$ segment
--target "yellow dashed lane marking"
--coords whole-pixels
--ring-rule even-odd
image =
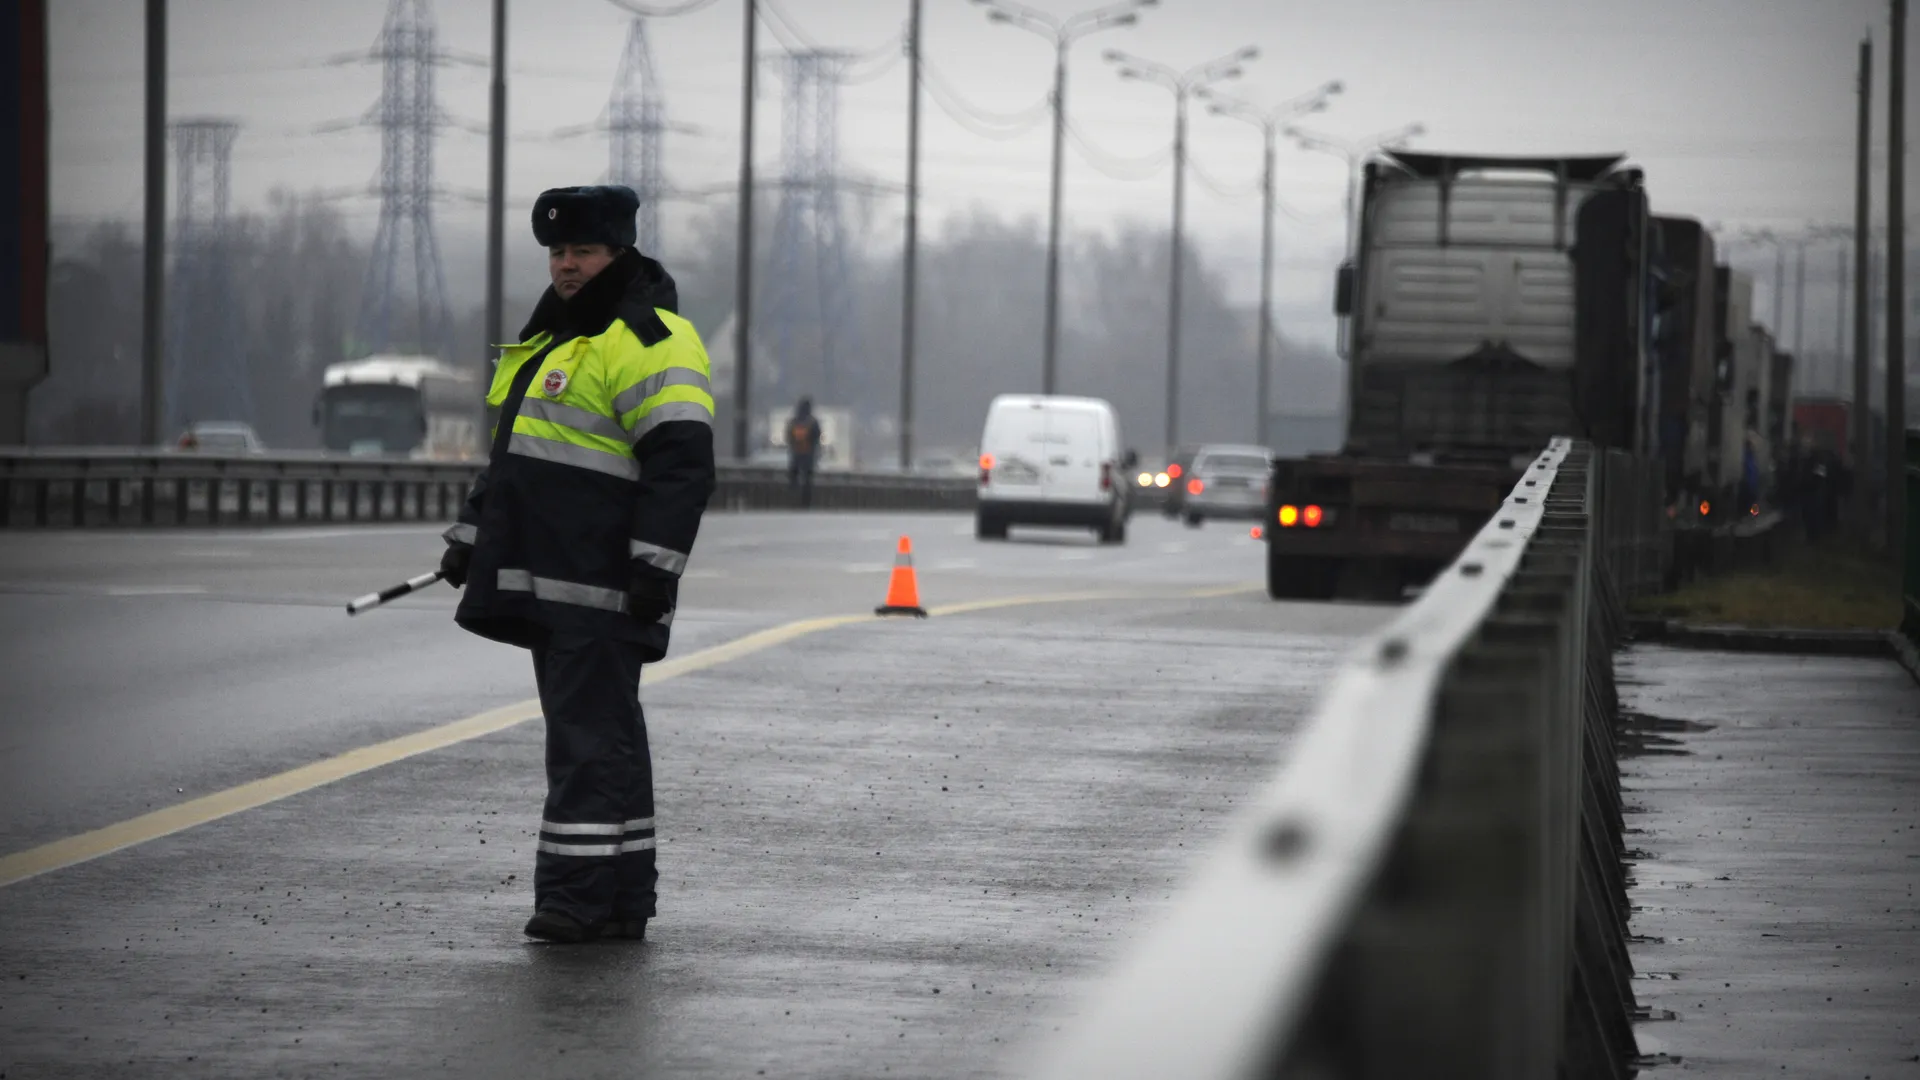
[[[359,748],[317,762],[168,807],[92,831],[0,857],[0,888],[268,804],[401,760],[495,733],[541,716],[538,699],[508,705],[427,730]],[[643,684],[648,686],[722,664],[819,632],[851,624],[878,621],[878,616],[861,614],[819,617],[793,621],[644,668]],[[1005,598],[958,603],[930,609],[930,615],[941,616],[1036,604],[1145,597],[1121,592],[1076,592]],[[1251,585],[1201,590],[1174,595],[1196,599],[1252,591]]]

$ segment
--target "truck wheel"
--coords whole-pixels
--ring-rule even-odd
[[[995,516],[991,516],[983,511],[976,514],[976,538],[983,540],[1003,540],[1007,538],[1008,532],[1008,525],[1006,521]]]
[[[1196,513],[1189,512],[1185,516],[1185,524],[1190,528],[1200,528],[1204,520],[1202,516]]]
[[[1267,587],[1269,598],[1277,600],[1331,600],[1339,587],[1340,560],[1322,556],[1296,556],[1282,553],[1269,546]]]

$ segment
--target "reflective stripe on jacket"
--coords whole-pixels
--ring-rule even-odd
[[[475,545],[457,621],[466,629],[493,639],[529,647],[555,627],[640,641],[650,660],[665,655],[671,617],[645,624],[627,613],[627,591],[635,574],[659,578],[672,596],[688,561],[714,480],[710,366],[696,329],[677,314],[674,284],[658,263],[628,250],[565,302],[549,289],[516,344],[504,347],[486,400],[497,416],[490,459],[447,539]]]

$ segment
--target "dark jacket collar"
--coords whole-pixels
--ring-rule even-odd
[[[627,248],[569,299],[563,299],[551,286],[542,295],[519,337],[523,342],[544,331],[551,331],[556,342],[580,336],[596,336],[606,331],[616,317],[636,328],[658,308],[677,313],[677,287],[660,262]]]

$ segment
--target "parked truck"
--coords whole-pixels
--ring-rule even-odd
[[[1395,151],[1365,165],[1355,255],[1338,273],[1335,310],[1347,320],[1349,414],[1341,452],[1276,461],[1267,523],[1268,591],[1274,598],[1397,597],[1447,564],[1499,506],[1527,464],[1557,435],[1571,435],[1683,476],[1690,456],[1704,473],[1710,448],[1692,427],[1709,403],[1693,391],[1706,334],[1698,325],[1703,273],[1713,264],[1709,237],[1693,228],[1691,250],[1675,253],[1688,271],[1673,274],[1638,169],[1624,166],[1622,156],[1500,157]]]

